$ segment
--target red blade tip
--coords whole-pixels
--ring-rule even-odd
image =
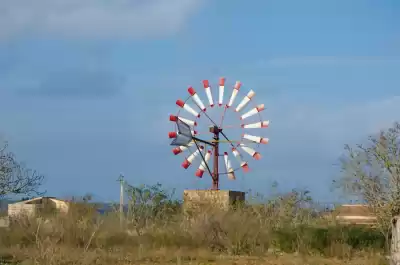
[[[177,105],[182,108],[183,108],[185,104],[183,100],[177,100],[176,102],[176,106]]]
[[[195,173],[196,176],[200,178],[202,178],[204,171],[203,170],[197,169]]]
[[[240,81],[236,81],[234,88],[234,89],[239,90],[241,86],[241,82]]]
[[[255,160],[260,160],[262,157],[260,153],[256,152],[253,156]]]
[[[196,95],[196,92],[194,88],[193,87],[189,87],[188,90],[189,93],[192,97],[195,93]]]
[[[181,149],[178,147],[175,148],[171,151],[175,154],[173,155],[179,155],[177,154],[181,153]]]
[[[170,121],[176,122],[177,120],[177,116],[173,115],[170,115]]]
[[[168,134],[169,138],[176,138],[177,137],[177,133],[175,132],[169,132]]]
[[[190,162],[187,160],[186,160],[182,163],[182,167],[186,169],[190,166]]]

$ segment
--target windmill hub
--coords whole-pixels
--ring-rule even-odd
[[[220,128],[217,126],[214,126],[210,127],[210,132],[216,134],[220,134],[218,133],[222,132],[222,128]]]

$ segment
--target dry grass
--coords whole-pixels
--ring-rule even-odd
[[[223,265],[232,264],[260,264],[293,265],[337,265],[341,264],[366,265],[382,265],[386,261],[380,255],[363,253],[350,259],[341,259],[333,257],[328,258],[319,256],[288,254],[268,254],[261,256],[236,256],[216,254],[206,250],[171,249],[163,248],[156,250],[147,251],[142,248],[128,248],[107,250],[101,249],[96,249],[84,252],[82,249],[57,247],[55,248],[50,248],[43,252],[37,249],[26,249],[16,248],[7,250],[8,260],[11,264],[36,264],[45,265],[49,264],[66,265],[79,265],[112,264],[118,265],[139,264],[219,264]]]
[[[12,223],[9,229],[0,230],[0,260],[7,264],[73,265],[112,264],[118,265],[137,264],[299,264],[345,264],[380,265],[385,264],[382,256],[384,241],[374,232],[337,226],[311,214],[309,210],[298,208],[298,197],[294,202],[281,199],[277,202],[264,204],[260,206],[248,206],[227,212],[216,212],[211,209],[204,210],[189,222],[177,207],[168,203],[161,203],[156,205],[140,204],[135,206],[126,217],[124,227],[120,228],[118,214],[99,215],[93,208],[87,205],[73,205],[67,216],[51,213],[45,213],[39,218],[20,218]]]

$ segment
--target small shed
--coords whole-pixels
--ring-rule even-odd
[[[57,199],[54,197],[40,197],[32,199],[18,202],[14,203],[8,205],[8,217],[14,217],[22,215],[34,216],[40,213],[51,211],[55,211],[64,213],[68,212],[69,208],[68,202],[61,200]]]
[[[336,220],[337,221],[342,224],[367,225],[374,225],[376,222],[377,218],[371,211],[367,205],[359,204],[346,204],[338,207],[333,211],[333,214]]]

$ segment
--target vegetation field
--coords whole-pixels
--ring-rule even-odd
[[[22,218],[12,221],[10,228],[0,230],[0,258],[4,264],[26,264],[55,265],[80,264],[84,265],[105,264],[125,265],[130,264],[311,264],[387,264],[384,258],[385,248],[385,237],[376,229],[364,227],[340,226],[331,219],[323,217],[312,208],[311,200],[298,191],[271,199],[256,205],[242,205],[228,212],[215,211],[211,207],[192,214],[190,218],[182,212],[180,203],[169,199],[164,192],[156,188],[143,188],[134,190],[135,197],[131,196],[131,204],[121,224],[119,212],[99,213],[92,204],[85,202],[73,202],[69,212],[64,215],[49,211],[43,211],[41,216],[33,218]],[[307,201],[308,207],[303,207]]]

